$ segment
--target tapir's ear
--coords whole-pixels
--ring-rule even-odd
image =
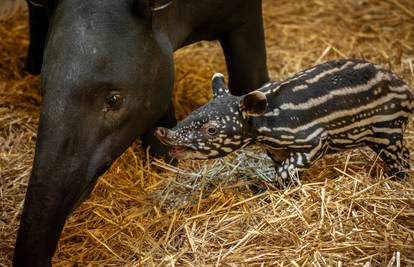
[[[151,19],[153,15],[153,13],[162,10],[166,8],[172,4],[173,0],[134,0],[134,9],[137,14],[141,17],[145,19]]]
[[[48,6],[48,0],[29,0],[28,3],[30,5],[40,7],[47,8]]]
[[[265,94],[261,92],[256,90],[242,97],[240,101],[240,108],[242,113],[248,116],[259,116],[263,114],[266,110],[268,103],[267,99]]]
[[[48,16],[51,17],[53,12],[57,5],[57,2],[60,0],[28,0],[27,2],[30,8],[31,7],[37,7],[44,8],[46,11]],[[20,1],[14,1],[17,3]],[[0,0],[1,1],[3,0]]]
[[[229,95],[230,93],[228,89],[225,84],[224,77],[224,75],[220,73],[215,73],[212,78],[212,86],[213,98]]]

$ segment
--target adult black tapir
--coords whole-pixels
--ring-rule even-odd
[[[176,123],[174,111],[170,101],[174,80],[174,67],[173,52],[181,47],[202,40],[219,40],[223,49],[229,74],[229,87],[233,94],[242,95],[268,81],[261,6],[261,0],[80,0],[29,0],[30,40],[26,69],[33,74],[41,71],[43,100],[34,162],[25,200],[14,253],[14,266],[49,266],[65,221],[70,212],[89,195],[98,178],[125,149],[140,135],[145,147],[150,146],[154,156],[168,152],[153,136],[154,126],[173,127]]]

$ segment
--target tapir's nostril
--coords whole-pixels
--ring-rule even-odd
[[[166,135],[166,131],[165,129],[161,127],[157,127],[155,131],[156,135],[160,136],[161,137],[165,137]]]

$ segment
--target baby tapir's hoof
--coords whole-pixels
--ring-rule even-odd
[[[276,176],[275,179],[275,184],[276,188],[281,189],[286,189],[291,187],[295,187],[299,185],[299,181],[297,177],[294,176],[296,175],[290,175],[286,178],[283,178],[279,176]]]
[[[407,176],[410,169],[410,164],[408,163],[410,158],[409,152],[407,148],[403,144],[403,136],[401,133],[398,137],[396,142],[392,142],[392,145],[387,146],[375,144],[370,146],[374,151],[378,153],[379,157],[385,162],[385,172],[388,177],[391,177],[392,180],[398,181],[403,179]]]

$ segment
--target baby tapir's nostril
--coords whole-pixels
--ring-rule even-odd
[[[172,145],[170,138],[171,138],[171,132],[169,129],[162,127],[157,127],[154,132],[155,137],[162,143],[169,146]]]
[[[166,130],[162,127],[157,127],[155,130],[155,134],[159,136],[160,137],[165,137],[166,135]]]

